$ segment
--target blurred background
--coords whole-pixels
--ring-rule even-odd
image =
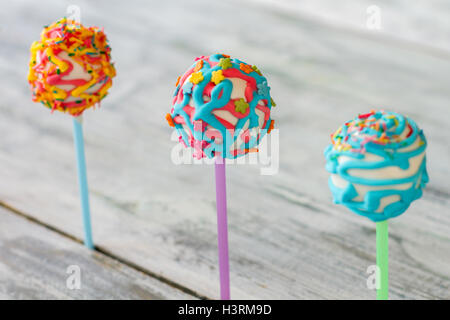
[[[163,118],[170,109],[175,81],[199,55],[225,53],[259,67],[268,80],[277,107],[271,112],[280,136],[280,171],[272,176],[261,175],[259,165],[231,165],[227,167],[232,298],[269,299],[373,299],[376,293],[366,287],[367,268],[375,262],[375,224],[331,203],[322,151],[329,142],[329,134],[355,115],[378,107],[406,114],[417,122],[428,138],[427,160],[431,179],[422,199],[414,202],[408,212],[390,223],[390,282],[392,299],[450,299],[450,179],[449,164],[450,4],[445,0],[423,1],[328,1],[263,0],[77,1],[28,1],[0,2],[0,278],[0,298],[219,298],[218,284],[214,176],[212,165],[175,165],[169,156],[176,143],[170,139],[172,130]],[[66,15],[68,5],[80,6],[82,24],[103,27],[109,39],[118,75],[100,108],[83,113],[94,240],[99,249],[91,253],[80,244],[82,229],[70,115],[54,113],[32,101],[27,79],[30,43],[38,39],[43,27]],[[66,289],[67,265],[79,265],[85,277],[82,290]]]

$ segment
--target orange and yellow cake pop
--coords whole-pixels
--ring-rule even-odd
[[[32,89],[34,101],[40,102],[52,110],[67,112],[74,116],[79,116],[87,108],[97,105],[106,95],[112,84],[112,79],[115,75],[115,69],[110,56],[111,49],[108,44],[107,38],[103,30],[96,27],[86,27],[75,21],[64,18],[49,26],[45,26],[39,41],[34,42],[31,47],[31,56],[28,79]]]

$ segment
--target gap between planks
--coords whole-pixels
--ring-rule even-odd
[[[134,270],[142,273],[169,286],[182,292],[190,295],[196,298],[203,300],[208,300],[209,298],[195,291],[180,284],[165,277],[159,275],[132,262],[126,259],[121,258],[115,255],[108,250],[104,249],[101,247],[95,245],[93,250],[126,266]],[[0,206],[12,213],[40,226],[41,226],[66,238],[83,245],[83,241],[80,239],[70,234],[48,224],[15,208],[0,200]]]

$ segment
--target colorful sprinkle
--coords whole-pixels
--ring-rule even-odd
[[[267,133],[269,134],[274,128],[274,122],[276,121],[272,120],[271,120]]]
[[[267,81],[263,81],[263,82],[257,85],[258,91],[258,95],[262,96],[266,96],[270,94],[269,93],[270,87],[268,87]]]
[[[192,74],[189,80],[189,81],[195,84],[197,84],[201,82],[204,78],[202,72],[196,72],[192,73]]]
[[[252,66],[242,63],[240,63],[240,70],[241,70],[246,73],[248,74],[254,71],[252,67]]]
[[[234,101],[235,107],[235,111],[240,113],[245,114],[248,108],[249,108],[249,104],[242,98],[241,98],[238,100]]]
[[[194,69],[195,72],[197,72],[201,70],[203,66],[203,60],[198,60]]]
[[[261,71],[256,67],[258,66],[253,65],[252,68],[258,75],[262,76],[262,75]]]
[[[220,58],[218,65],[224,70],[225,70],[232,67],[231,59],[229,58]]]
[[[383,111],[376,112],[371,110],[371,112],[359,115],[356,119],[346,122],[344,126],[340,127],[332,136],[332,145],[335,150],[350,150],[354,152],[365,153],[365,145],[369,143],[380,145],[386,145],[398,143],[402,139],[401,135],[403,132],[398,132],[399,129],[405,130],[407,128],[399,127],[399,122],[397,118],[391,114]]]
[[[272,107],[276,107],[276,105],[275,101],[271,98],[271,105]]]
[[[191,94],[192,93],[193,83],[191,82],[186,82],[183,86],[183,93],[187,94]]]
[[[223,75],[223,71],[221,70],[216,70],[218,71],[213,71],[212,74],[211,81],[217,85],[226,78]]]
[[[170,113],[167,113],[165,119],[166,117],[167,123],[168,121],[169,126],[174,127],[175,127],[175,125],[171,116]]]

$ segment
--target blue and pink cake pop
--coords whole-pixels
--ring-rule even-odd
[[[270,88],[266,79],[256,66],[251,65],[223,54],[216,54],[209,56],[202,56],[196,59],[195,63],[177,80],[171,111],[166,117],[170,125],[175,127],[180,135],[179,139],[181,143],[194,149],[194,156],[199,159],[205,157],[212,158],[219,152],[222,157],[232,159],[257,151],[257,147],[263,136],[273,128],[273,121],[270,117],[271,108],[275,105],[270,95]]]

